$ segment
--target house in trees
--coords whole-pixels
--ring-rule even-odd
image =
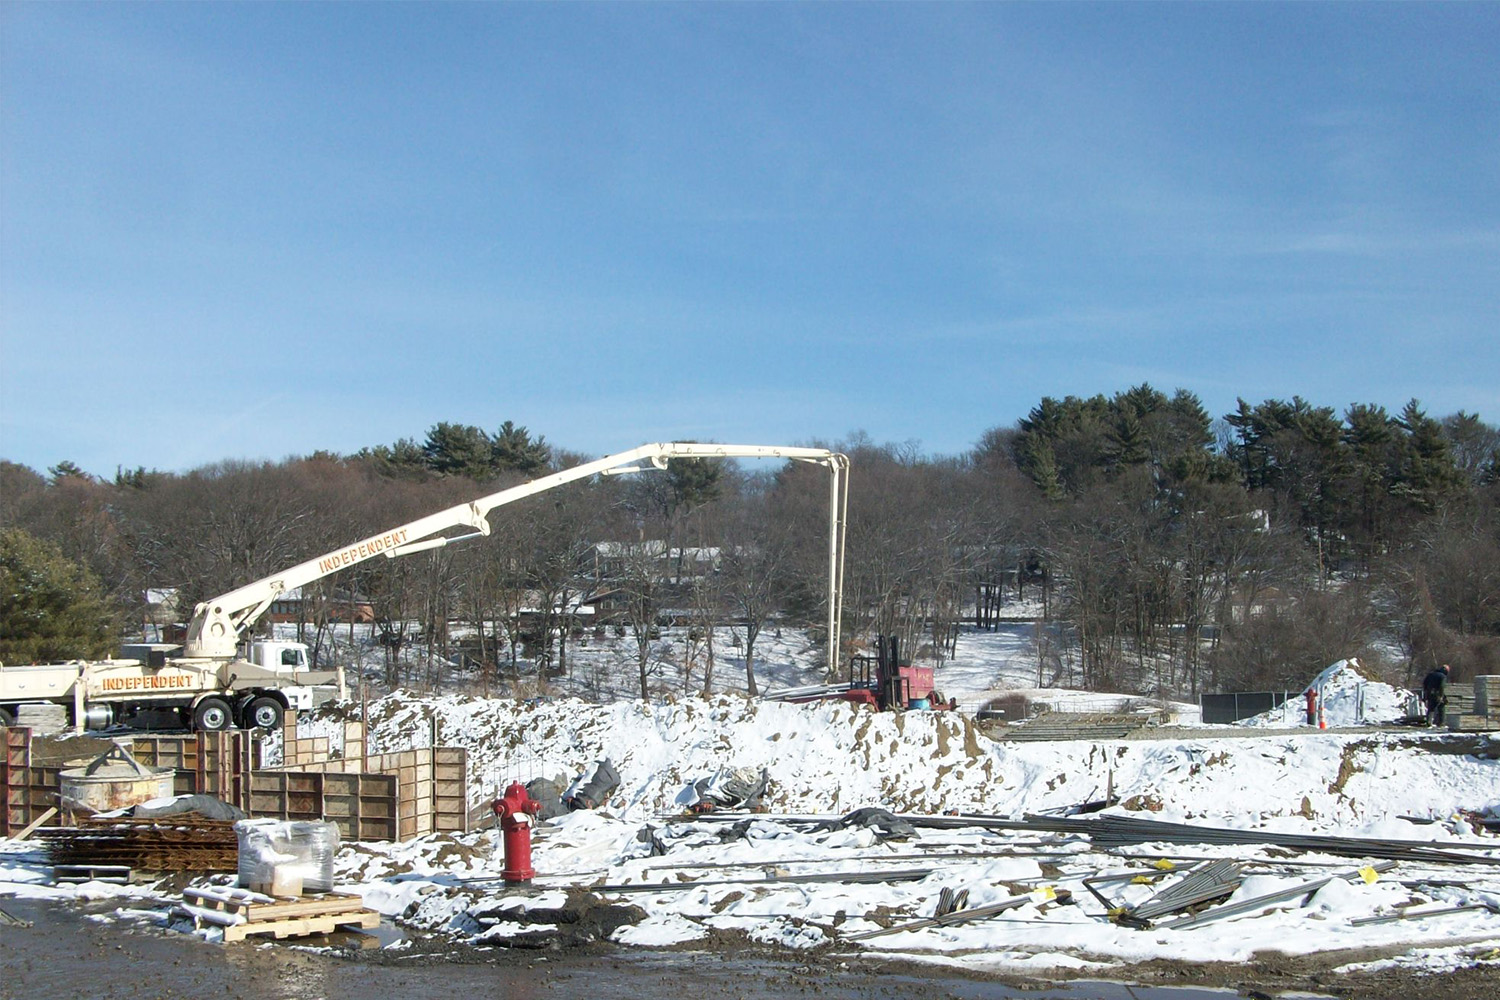
[[[176,620],[181,617],[180,610],[179,591],[175,588],[151,588],[144,591],[144,601],[146,616],[150,622],[159,624]]]
[[[583,627],[592,624],[598,616],[598,609],[592,594],[570,594],[565,600],[554,602],[550,612],[546,607],[547,597],[539,592],[529,591],[523,595],[521,605],[515,616],[518,627],[522,634],[539,630],[543,627],[561,622],[570,627],[574,626]]]
[[[371,623],[375,621],[374,607],[370,599],[356,592],[336,591],[330,596],[304,594],[303,588],[294,588],[280,595],[272,604],[267,615],[269,621],[285,623],[319,620],[321,611],[324,620],[331,622]]]
[[[649,539],[635,542],[602,541],[594,544],[592,554],[593,580],[600,585],[629,578],[647,571],[661,581],[678,581],[702,578],[720,571],[723,551],[717,547],[670,547],[662,540]]]
[[[1269,614],[1284,610],[1291,604],[1291,599],[1282,589],[1272,586],[1262,586],[1254,588],[1235,587],[1229,608],[1231,622],[1238,624]]]
[[[172,627],[182,619],[179,592],[176,588],[148,588],[143,594],[142,635],[148,641],[160,642],[177,641],[168,636],[177,634]]]

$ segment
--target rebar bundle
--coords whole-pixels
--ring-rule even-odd
[[[1231,860],[1220,860],[1200,868],[1136,906],[1126,908],[1121,915],[1125,920],[1146,921],[1229,895],[1241,882],[1242,864]]]
[[[238,841],[232,822],[205,819],[184,815],[170,821],[129,819],[90,822],[80,827],[45,830],[38,835],[44,840],[48,861],[55,866],[124,866],[137,871],[237,871]]]
[[[1023,822],[1028,828],[1087,835],[1097,846],[1116,846],[1154,842],[1229,845],[1263,844],[1297,850],[1345,856],[1425,863],[1500,865],[1500,856],[1475,852],[1496,850],[1486,844],[1459,844],[1458,849],[1440,847],[1430,841],[1423,842],[1205,827],[1117,816],[1100,816],[1088,818],[1068,818],[1027,815]],[[988,821],[983,816],[972,819],[981,825]]]

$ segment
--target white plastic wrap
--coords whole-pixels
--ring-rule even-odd
[[[333,862],[339,846],[339,829],[334,823],[313,821],[285,821],[270,819],[246,819],[233,824],[238,837],[238,880],[240,886],[273,895],[294,895],[329,892],[333,890]]]

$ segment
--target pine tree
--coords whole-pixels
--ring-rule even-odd
[[[17,528],[0,531],[0,611],[0,663],[42,663],[75,658],[96,658],[111,653],[115,639],[115,619],[97,579],[86,568],[65,558],[59,548]]]
[[[1396,488],[1426,513],[1434,511],[1446,500],[1458,494],[1466,481],[1465,475],[1456,465],[1441,424],[1425,414],[1417,400],[1413,399],[1406,406],[1396,424],[1405,432],[1400,470],[1396,477]]]
[[[1117,468],[1147,463],[1151,454],[1141,418],[1134,412],[1127,410],[1118,415],[1107,433],[1113,465]]]
[[[533,439],[525,426],[516,426],[512,421],[506,420],[492,438],[491,462],[495,472],[513,470],[530,477],[546,468],[551,460],[551,448],[540,435]]]
[[[91,480],[92,477],[72,461],[65,460],[49,468],[49,474],[54,484],[68,479]]]
[[[1063,499],[1065,492],[1059,474],[1055,457],[1050,444],[1042,440],[1032,439],[1027,444],[1025,466],[1034,483],[1047,499],[1055,501]]]
[[[432,427],[422,448],[428,468],[441,475],[466,477],[476,479],[488,478],[492,473],[492,444],[488,435],[476,426],[441,422]]]

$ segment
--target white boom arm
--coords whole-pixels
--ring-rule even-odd
[[[829,532],[828,619],[828,664],[837,664],[841,617],[848,460],[844,454],[814,448],[674,442],[650,444],[557,472],[405,524],[330,552],[197,605],[187,632],[184,656],[233,659],[241,636],[249,630],[279,595],[379,555],[393,557],[434,548],[489,533],[488,513],[496,508],[563,485],[597,475],[665,468],[673,458],[779,458],[825,465],[831,472]],[[437,534],[455,527],[474,528],[472,532],[453,537]]]

